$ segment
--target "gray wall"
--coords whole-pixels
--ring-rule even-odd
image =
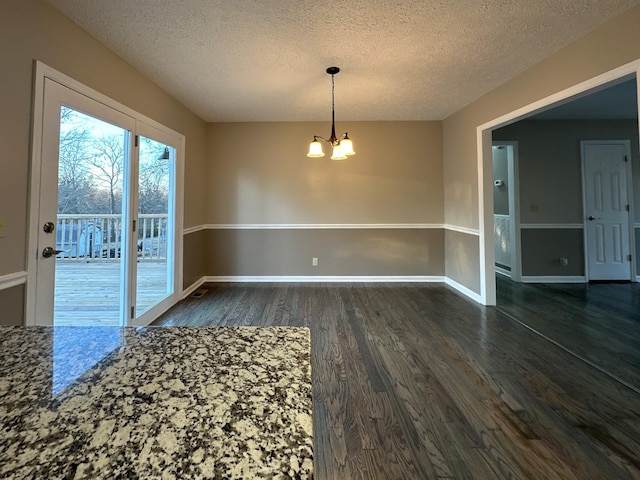
[[[640,221],[640,154],[638,146],[638,125],[636,120],[559,120],[547,121],[525,120],[494,131],[493,140],[518,140],[521,220],[522,224],[583,224],[580,140],[630,140],[632,153],[632,170],[634,177],[634,203],[636,223]],[[583,236],[581,229],[562,228],[558,229],[530,230],[522,229],[522,275],[561,276],[584,275]],[[559,257],[569,258],[569,264],[566,268],[559,265]]]
[[[207,231],[207,271],[209,275],[222,276],[383,276],[444,276],[444,234],[442,229],[323,229],[239,229],[231,230],[219,229]],[[312,257],[318,258],[318,266],[312,266]]]

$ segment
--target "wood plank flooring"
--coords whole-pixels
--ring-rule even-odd
[[[561,345],[568,350],[624,382],[635,387],[640,391],[640,283],[525,284],[513,282],[498,275],[497,282],[497,306],[500,311],[515,318]]]
[[[479,306],[442,284],[214,284],[201,299],[187,298],[154,324],[199,326],[268,325],[309,326],[312,337],[315,463],[316,479],[640,479],[640,394],[514,320],[510,312]]]

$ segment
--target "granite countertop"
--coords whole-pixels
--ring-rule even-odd
[[[0,478],[68,479],[73,478],[122,478],[311,479],[313,475],[310,336],[307,328],[277,327],[239,327],[197,328],[181,327],[0,327]]]

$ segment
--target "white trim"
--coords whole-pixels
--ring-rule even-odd
[[[481,295],[475,292],[455,281],[445,276],[444,283],[453,288],[462,294],[466,296],[479,303],[482,303],[482,299]]]
[[[640,59],[633,61],[597,76],[588,79],[580,83],[493,119],[480,125],[476,128],[477,144],[478,197],[480,230],[480,278],[482,295],[479,301],[485,305],[495,305],[495,273],[492,260],[494,253],[494,247],[491,241],[493,232],[491,223],[493,219],[492,185],[493,181],[491,158],[492,130],[513,123],[534,113],[545,109],[577,95],[600,87],[604,88],[615,81],[622,81],[627,77],[635,75],[636,79],[640,78]],[[485,196],[485,188],[490,192]],[[637,101],[640,106],[640,93]],[[640,92],[640,82],[638,82],[638,91]]]
[[[183,290],[182,295],[182,299],[184,299],[189,296],[195,291],[202,286],[205,282],[207,277],[202,277],[199,279],[190,286]]]
[[[480,289],[479,302],[484,305],[496,305],[495,259],[494,221],[493,182],[493,163],[492,134],[491,130],[478,131],[476,142],[477,157],[478,197],[479,247]],[[485,167],[484,161],[488,162]]]
[[[305,229],[442,229],[447,228],[442,224],[414,224],[409,224],[205,224],[184,229],[185,234],[203,230],[261,230],[265,229],[269,230],[292,229],[290,230]]]
[[[583,229],[585,225],[576,223],[558,223],[548,224],[536,223],[534,224],[521,224],[520,227],[522,229]]]
[[[451,225],[446,224],[442,227],[447,230],[476,236],[480,236],[480,232],[478,229],[474,229],[470,228]]]
[[[279,230],[288,229],[292,230],[305,229],[311,230],[318,229],[440,229],[449,230],[476,236],[480,236],[480,231],[476,229],[445,224],[204,224],[182,229],[184,235],[190,234],[204,230]]]
[[[26,284],[28,276],[28,272],[24,271],[8,274],[0,275],[0,290],[8,289],[19,285]]]
[[[585,276],[522,276],[521,279],[522,283],[586,283],[587,281]]]
[[[183,235],[185,235],[193,233],[204,230],[206,229],[205,225],[201,225],[192,227],[184,228],[183,231]]]
[[[478,128],[482,130],[492,129],[507,125],[530,116],[534,113],[538,113],[548,109],[544,107],[550,107],[564,103],[563,100],[567,100],[582,93],[586,93],[599,87],[607,88],[611,82],[618,80],[621,82],[627,77],[637,73],[640,69],[640,59],[633,61],[609,71],[591,78],[534,102],[480,125]]]
[[[218,283],[222,282],[235,283],[241,282],[245,283],[262,283],[266,282],[275,283],[293,283],[297,282],[301,283],[312,282],[324,283],[331,282],[362,282],[371,283],[390,282],[433,283],[440,283],[444,282],[444,276],[419,276],[414,276],[204,276],[200,284],[205,283]]]
[[[512,272],[501,267],[496,265],[494,268],[496,274],[499,274],[509,278],[513,277],[512,276]]]
[[[451,287],[456,290],[461,294],[468,297],[477,302],[481,303],[480,295],[455,281],[447,277],[441,276],[204,276],[183,290],[183,298],[185,298],[206,283],[263,283],[267,282],[272,283],[307,283],[312,282],[325,283],[332,282],[337,283],[348,282],[379,283],[383,282],[396,283],[400,282],[423,283],[443,283]]]

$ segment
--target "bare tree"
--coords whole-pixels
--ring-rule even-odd
[[[88,155],[86,146],[90,140],[90,132],[85,128],[83,123],[75,111],[66,107],[61,108],[61,131],[59,149],[59,165],[58,212],[64,214],[76,214],[85,213],[92,208],[93,198],[95,193],[93,183],[86,162]]]
[[[122,193],[124,169],[124,141],[123,137],[114,135],[106,135],[99,137],[93,137],[91,144],[91,150],[92,154],[87,161],[90,169],[93,173],[95,184],[106,192],[108,197],[108,211],[105,213],[114,214],[120,214],[122,210]]]
[[[139,213],[144,214],[165,214],[168,212],[169,178],[170,164],[169,160],[160,159],[165,147],[157,142],[142,136],[141,141],[139,171]]]

